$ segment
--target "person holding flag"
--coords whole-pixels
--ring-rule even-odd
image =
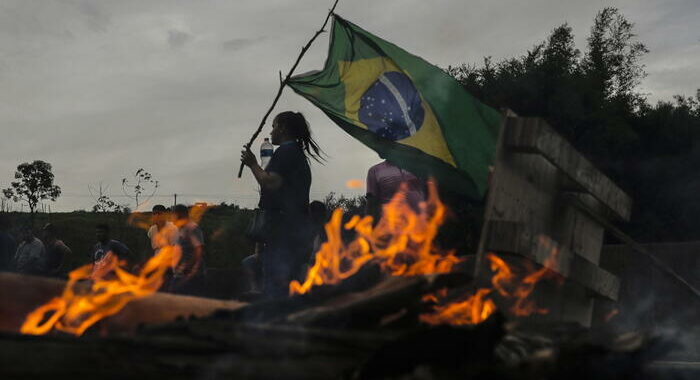
[[[307,121],[301,113],[288,111],[279,114],[274,118],[271,134],[271,143],[278,146],[269,163],[263,170],[252,152],[248,148],[242,151],[241,162],[250,168],[261,189],[259,208],[264,211],[264,227],[266,234],[263,241],[264,246],[259,256],[262,265],[263,285],[263,293],[269,297],[281,297],[287,295],[289,282],[298,277],[310,254],[311,242],[308,211],[311,174],[308,157],[320,162],[322,151],[312,137]]]

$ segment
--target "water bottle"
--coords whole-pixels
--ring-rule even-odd
[[[264,138],[264,142],[261,144],[260,153],[261,162],[261,166],[264,170],[268,164],[273,154],[274,150],[273,145],[270,143],[269,138]]]

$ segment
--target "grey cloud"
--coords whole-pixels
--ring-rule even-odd
[[[111,16],[103,9],[99,8],[98,3],[91,1],[80,1],[77,6],[80,11],[86,16],[85,21],[89,29],[95,32],[105,32],[110,24],[111,22]]]
[[[240,50],[256,44],[263,41],[268,37],[263,36],[262,37],[252,38],[237,38],[228,40],[222,43],[222,47],[224,50],[231,51]]]
[[[192,35],[186,32],[177,30],[168,30],[168,43],[171,48],[179,48],[183,46],[192,39]]]

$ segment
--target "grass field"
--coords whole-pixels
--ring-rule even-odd
[[[73,255],[65,259],[62,271],[64,275],[71,270],[89,262],[89,254],[95,242],[95,224],[106,223],[110,225],[112,238],[124,243],[143,260],[151,253],[150,242],[146,235],[147,231],[128,225],[128,214],[114,213],[72,212],[70,213],[36,213],[34,219],[35,230],[39,230],[45,223],[50,222],[56,226],[59,232],[59,237],[72,249]],[[205,260],[208,268],[236,269],[243,258],[253,252],[253,244],[245,238],[244,232],[252,215],[252,210],[240,208],[236,206],[217,206],[207,211],[200,223],[205,239]],[[16,237],[17,227],[30,221],[29,213],[7,213],[6,216],[11,226],[10,232]]]

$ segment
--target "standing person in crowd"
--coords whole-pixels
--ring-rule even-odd
[[[381,215],[381,209],[383,205],[389,202],[400,189],[402,184],[405,184],[405,195],[408,202],[414,209],[418,208],[419,203],[425,200],[427,191],[426,183],[411,173],[385,160],[384,161],[371,167],[368,172],[366,182],[367,214],[374,216],[377,221]]]
[[[308,213],[311,174],[308,157],[320,161],[321,150],[312,137],[307,122],[301,113],[287,111],[279,114],[273,120],[271,135],[271,143],[278,146],[266,168],[262,168],[251,151],[247,148],[242,152],[241,159],[242,163],[250,168],[261,189],[259,208],[264,211],[266,236],[264,240],[264,247],[260,253],[263,275],[263,290],[268,297],[280,297],[288,295],[288,284],[292,279],[296,279],[309,256],[310,244]]]
[[[204,280],[205,269],[204,256],[204,240],[202,230],[195,222],[190,219],[187,206],[179,204],[173,207],[173,211],[175,219],[174,223],[178,230],[178,244],[181,250],[181,258],[179,262],[175,267],[173,273],[173,277],[168,287],[170,291],[182,293],[196,293],[201,290]]]
[[[0,213],[0,271],[11,271],[13,259],[17,249],[16,241],[8,231],[9,227],[8,218],[4,214]]]
[[[160,251],[160,249],[166,246],[173,246],[178,244],[179,235],[178,230],[174,223],[169,220],[170,216],[165,206],[159,204],[152,207],[152,225],[148,230],[147,235],[150,240],[154,256]]]
[[[71,249],[65,245],[63,241],[58,239],[56,228],[53,224],[47,223],[42,229],[42,237],[47,251],[48,261],[48,266],[47,271],[50,276],[58,276],[63,266],[63,263],[66,257],[69,257],[72,253]]]
[[[15,269],[18,273],[38,275],[46,275],[48,266],[48,257],[43,243],[39,239],[35,237],[31,227],[29,226],[23,226],[20,230],[20,242],[15,255]]]
[[[101,274],[100,268],[101,270],[107,262],[107,258],[111,255],[115,255],[120,260],[125,260],[128,265],[133,265],[133,255],[127,246],[121,242],[110,238],[110,226],[106,224],[96,224],[95,231],[97,243],[93,247],[90,253],[90,257],[93,264],[93,274]]]

